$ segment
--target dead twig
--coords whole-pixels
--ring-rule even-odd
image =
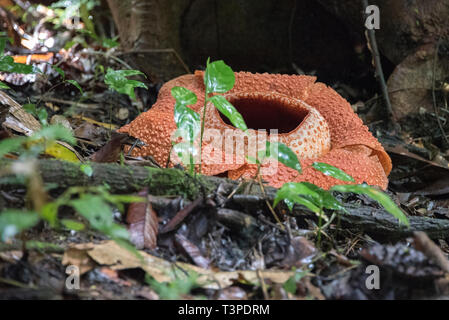
[[[440,40],[442,39],[438,39],[435,50],[434,57],[433,65],[432,78],[432,91],[433,107],[439,128],[441,132],[446,143],[449,145],[449,139],[446,135],[445,131],[442,125],[441,121],[439,117],[438,107],[437,107],[435,90],[436,90],[435,86],[436,78],[436,68],[438,59],[438,55],[440,44]]]
[[[367,29],[366,32],[368,44],[373,57],[374,65],[376,69],[376,75],[380,85],[382,92],[383,97],[385,102],[387,111],[389,115],[389,120],[393,122],[394,127],[398,127],[397,120],[392,108],[384,75],[382,67],[374,29]],[[363,8],[369,7],[368,0],[362,0]]]

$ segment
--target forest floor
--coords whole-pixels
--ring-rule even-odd
[[[175,195],[172,186],[185,181],[187,174],[182,168],[168,169],[165,178],[176,182],[143,187],[147,177],[143,165],[164,172],[150,159],[136,159],[122,154],[123,146],[135,142],[127,136],[113,134],[114,130],[131,121],[155,102],[161,83],[151,83],[142,77],[149,89],[136,88],[137,100],[112,90],[104,81],[107,68],[125,69],[126,63],[118,58],[116,44],[111,40],[88,45],[82,41],[42,57],[43,47],[27,51],[7,43],[5,54],[13,56],[16,62],[24,61],[40,69],[41,73],[2,73],[2,79],[10,88],[2,91],[0,98],[0,142],[23,136],[49,124],[59,123],[69,128],[76,140],[74,144],[53,149],[48,146],[33,152],[33,145],[39,145],[39,140],[34,140],[20,150],[0,151],[3,160],[0,172],[0,211],[43,208],[43,219],[33,223],[23,220],[13,224],[18,230],[7,230],[8,222],[0,217],[0,230],[4,238],[0,244],[0,299],[359,299],[449,299],[449,244],[449,188],[448,149],[433,115],[411,116],[401,122],[402,132],[392,131],[385,120],[372,116],[383,106],[381,95],[370,96],[372,90],[355,88],[343,82],[327,83],[348,100],[392,158],[393,170],[389,178],[388,194],[410,219],[410,229],[401,225],[376,202],[363,195],[336,193],[349,213],[339,213],[322,228],[316,215],[304,207],[296,206],[292,212],[276,209],[283,224],[277,223],[266,202],[274,199],[274,189],[261,190],[257,181],[234,182],[219,177],[207,182],[213,184],[212,192],[189,190]],[[91,186],[81,183],[93,173],[102,172],[103,182]],[[73,172],[70,165],[50,158],[86,163],[84,167]],[[47,26],[48,38],[60,39],[64,33]],[[4,165],[22,162],[31,166],[29,170]],[[135,246],[123,240],[122,233],[127,229]],[[126,173],[136,179],[136,186],[125,180]],[[138,195],[147,200],[143,203],[138,203],[131,195]],[[109,216],[95,215],[91,210],[103,210]],[[16,237],[7,237],[9,231]],[[380,280],[374,276],[380,271]]]

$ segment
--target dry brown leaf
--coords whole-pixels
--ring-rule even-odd
[[[91,270],[96,266],[95,262],[91,260],[87,254],[88,250],[92,249],[95,245],[92,243],[88,243],[86,244],[80,244],[74,245],[68,248],[64,253],[62,261],[62,265],[74,265],[78,267],[81,275]]]
[[[133,203],[130,204],[127,214],[127,221],[129,225],[128,230],[130,234],[130,241],[135,245],[137,249],[142,249],[144,248],[153,249],[157,246],[158,224],[158,218],[156,213],[153,209],[151,204],[148,200],[148,190],[146,189],[138,193],[138,195],[147,199],[147,202]]]
[[[213,270],[201,268],[187,263],[176,262],[176,268],[173,263],[151,255],[143,251],[139,251],[144,260],[141,260],[134,254],[113,241],[106,241],[93,247],[86,252],[94,261],[101,265],[105,265],[115,270],[138,268],[142,269],[159,282],[166,282],[173,281],[176,277],[185,276],[185,273],[179,270],[183,270],[197,273],[199,276],[197,283],[204,288],[216,289],[225,288],[233,285],[235,281],[242,279],[249,283],[259,284],[259,279],[256,271],[248,270],[242,270],[227,272],[214,272]],[[259,275],[267,281],[274,283],[282,284],[286,281],[293,275],[293,271],[273,270],[259,270]]]
[[[209,268],[210,263],[209,259],[208,259],[202,255],[199,248],[194,244],[188,240],[185,236],[176,233],[175,237],[175,241],[178,246],[188,255],[197,266],[204,268]]]
[[[119,159],[121,150],[122,150],[122,145],[124,141],[128,139],[128,135],[114,132],[111,138],[101,149],[96,152],[90,157],[93,162],[100,162],[102,163],[107,162],[115,162]]]
[[[395,115],[400,119],[412,113],[417,114],[421,107],[430,112],[434,113],[432,95],[433,79],[433,75],[435,44],[430,44],[418,48],[415,53],[410,55],[401,62],[395,69],[389,78],[387,83],[392,106]],[[436,68],[435,77],[436,81],[440,81],[449,76],[449,59],[439,58],[436,64]]]

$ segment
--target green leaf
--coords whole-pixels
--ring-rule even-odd
[[[321,207],[332,210],[338,210],[346,212],[346,210],[341,202],[336,199],[330,192],[308,182],[302,182],[302,184],[308,188],[308,189],[313,191],[316,193],[307,195],[313,198],[314,203],[317,203]]]
[[[83,91],[81,87],[77,81],[73,80],[69,79],[71,80],[67,80],[65,81],[71,84],[77,88],[80,92],[82,95],[83,93]]]
[[[101,40],[101,44],[104,48],[108,48],[109,49],[117,47],[119,44],[119,42],[113,39],[106,38],[102,38]]]
[[[6,45],[6,41],[9,39],[5,36],[7,35],[0,34],[0,56],[3,56],[4,54],[5,47]]]
[[[100,196],[89,194],[82,194],[79,199],[73,200],[69,202],[75,209],[78,212],[88,220],[92,227],[101,231],[107,231],[113,223],[113,216],[112,211],[110,207]]]
[[[20,63],[15,63],[13,57],[9,56],[0,56],[0,71],[7,72],[15,73],[28,74],[35,73],[38,71],[33,66]]]
[[[34,104],[24,104],[22,107],[24,110],[32,115],[36,115],[36,105]]]
[[[76,140],[73,136],[71,131],[65,127],[61,125],[53,125],[46,127],[35,133],[31,136],[31,140],[38,140],[42,139],[51,140],[62,140],[67,142],[73,145],[74,144],[76,143]]]
[[[209,99],[220,112],[229,119],[234,126],[244,131],[247,131],[247,127],[245,122],[242,116],[235,108],[235,107],[222,96],[218,95],[217,95],[215,96],[214,96]]]
[[[39,222],[39,215],[35,212],[10,209],[5,211],[0,214],[0,240],[4,242],[9,240],[13,237],[18,233],[34,226]]]
[[[177,103],[184,105],[192,105],[196,103],[197,101],[197,96],[191,91],[183,87],[176,86],[171,89],[171,93],[174,98],[175,98]]]
[[[82,194],[79,199],[70,201],[70,203],[75,209],[78,212],[89,221],[90,225],[94,228],[113,238],[122,239],[129,239],[129,235],[125,227],[123,227],[114,223],[112,211],[109,205],[98,195],[86,194]]]
[[[402,223],[409,226],[409,222],[408,219],[402,211],[387,194],[372,187],[366,184],[359,185],[338,185],[334,186],[329,190],[333,191],[346,192],[350,192],[359,194],[363,194],[367,196],[380,203],[384,208],[388,212],[398,219]]]
[[[292,294],[295,294],[297,290],[297,282],[299,282],[302,278],[308,274],[308,271],[295,271],[295,274],[293,275],[283,284],[283,288],[288,292]]]
[[[0,81],[0,89],[10,89],[10,87],[3,82]]]
[[[93,170],[91,166],[87,164],[82,164],[80,167],[80,169],[86,176],[91,177],[93,173]]]
[[[280,162],[288,167],[293,169],[301,173],[302,171],[301,165],[296,154],[287,146],[285,144],[277,142],[273,142],[267,141],[266,144],[266,156],[274,159]]]
[[[233,70],[221,60],[210,63],[208,58],[207,65],[204,77],[204,82],[206,89],[206,93],[224,93],[232,89],[235,83],[235,76]]]
[[[42,125],[46,126],[49,123],[47,122],[48,114],[46,108],[43,107],[36,110],[36,114],[38,118]]]
[[[182,104],[176,102],[174,109],[174,116],[175,122],[177,126],[180,131],[180,135],[186,140],[192,143],[200,131],[201,127],[200,115],[191,109]]]
[[[58,211],[60,204],[56,201],[52,202],[49,202],[45,204],[42,208],[40,213],[41,217],[49,223],[51,227],[55,227],[57,221]]]
[[[136,87],[140,87],[148,89],[146,85],[142,81],[130,80],[126,78],[127,76],[140,75],[144,75],[143,73],[137,70],[114,70],[108,67],[105,77],[105,83],[112,89],[120,93],[128,95],[131,99],[135,100],[135,94],[134,90]]]
[[[298,196],[300,195],[311,196],[312,199],[316,199],[318,197],[317,193],[306,185],[302,183],[295,183],[291,182],[289,183],[285,183],[276,193],[273,206],[275,207],[280,201],[285,200],[289,200],[285,202],[291,211],[294,203],[297,203],[303,205],[309,209],[314,212],[319,213],[320,211],[319,205],[313,202],[309,199]]]
[[[315,162],[312,165],[313,168],[319,171],[328,176],[344,181],[355,182],[354,178],[345,172],[331,165],[325,163]]]
[[[51,65],[52,68],[57,72],[58,72],[63,79],[65,78],[65,72],[60,68],[54,65]]]
[[[26,141],[26,137],[14,137],[12,138],[8,138],[0,141],[0,158],[1,158],[8,153],[17,151],[22,148],[22,144]]]
[[[84,229],[85,227],[86,226],[82,223],[74,220],[68,219],[61,219],[60,221],[62,225],[68,229],[76,231],[80,231]]]
[[[173,150],[178,156],[183,164],[187,166],[190,166],[190,173],[194,173],[193,172],[195,161],[193,160],[200,156],[199,155],[197,149],[192,143],[186,142],[183,142],[176,144],[173,146]]]

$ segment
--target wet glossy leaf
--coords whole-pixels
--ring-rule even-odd
[[[177,103],[184,105],[192,105],[196,103],[197,101],[197,96],[191,91],[183,87],[176,86],[171,89],[171,93],[173,97],[174,97]]]
[[[191,109],[182,104],[178,103],[175,104],[174,113],[175,122],[180,132],[181,136],[187,141],[192,142],[196,137],[200,131],[201,128],[200,115]]]
[[[131,99],[135,100],[135,94],[134,90],[136,87],[140,87],[148,89],[144,83],[140,81],[127,79],[126,77],[136,75],[144,75],[143,73],[137,70],[114,70],[108,67],[105,77],[105,83],[112,89],[120,93],[128,95]]]
[[[61,219],[60,221],[62,225],[63,225],[68,229],[76,231],[80,231],[84,229],[85,227],[86,226],[82,223],[74,220],[68,219]]]
[[[318,205],[310,200],[300,196],[311,196],[312,200],[318,197],[317,193],[306,185],[302,183],[292,183],[285,183],[276,193],[273,206],[276,206],[280,201],[284,200],[288,200],[286,203],[290,210],[293,208],[293,204],[297,203],[305,206],[314,212],[319,212],[320,210]]]
[[[5,211],[0,214],[0,240],[4,242],[11,239],[13,237],[18,233],[22,231],[32,227],[36,225],[39,220],[39,215],[35,212],[16,210],[10,209]]]
[[[372,187],[366,184],[359,185],[337,185],[331,188],[331,191],[350,192],[359,194],[363,194],[367,196],[380,203],[384,208],[388,212],[398,219],[402,223],[408,226],[409,224],[408,219],[402,211],[387,194]]]
[[[341,202],[336,199],[330,192],[319,187],[313,184],[307,182],[303,182],[301,183],[309,189],[309,190],[313,190],[316,194],[310,194],[309,196],[313,197],[315,203],[317,203],[321,206],[327,209],[333,210],[337,210],[346,211],[346,210]]]
[[[228,118],[235,127],[244,131],[248,130],[245,122],[242,116],[235,108],[235,107],[222,96],[218,95],[217,95],[210,98],[209,101],[211,101],[214,105],[222,114]]]
[[[354,178],[345,172],[331,165],[325,163],[315,162],[312,165],[313,168],[321,172],[326,175],[340,180],[345,181],[355,182]]]
[[[66,80],[66,81],[74,86],[79,90],[82,95],[83,93],[83,91],[81,87],[77,81],[73,80]]]
[[[266,157],[270,157],[295,170],[301,173],[302,171],[300,163],[297,156],[289,147],[282,143],[276,142],[272,142],[266,141]]]
[[[206,93],[224,93],[232,89],[235,83],[235,76],[233,70],[221,60],[210,63],[208,58],[207,65],[204,77],[204,83],[206,87]]]
[[[0,71],[7,72],[15,73],[26,74],[36,73],[37,71],[33,66],[20,63],[15,63],[13,57],[9,56],[1,56],[0,59]]]

